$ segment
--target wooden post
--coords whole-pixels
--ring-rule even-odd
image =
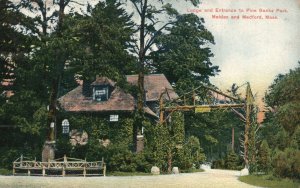
[[[106,174],[106,165],[104,161],[104,158],[102,156],[102,160],[101,165],[103,169],[103,175],[105,178]]]
[[[31,172],[30,173],[30,169],[28,169],[28,176],[30,176]]]
[[[21,154],[20,161],[20,166],[23,167],[23,154]]]
[[[13,177],[15,174],[15,163],[13,163]]]
[[[67,162],[67,158],[65,154],[63,158],[64,160],[63,168],[62,175],[64,178],[66,174]]]
[[[43,164],[43,166],[42,169],[43,167],[42,171],[42,175],[45,176],[45,166]]]
[[[85,160],[83,173],[84,177],[86,177],[86,167],[87,163],[86,162],[86,157]]]
[[[66,174],[65,171],[65,166],[64,165],[62,171],[62,175],[64,178]]]
[[[106,164],[104,162],[103,173],[104,178],[106,175]]]

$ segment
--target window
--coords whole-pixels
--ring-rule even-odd
[[[99,89],[101,88],[94,88],[94,94],[93,96],[94,100],[99,101],[107,101],[108,99],[108,88],[106,87],[104,88]]]
[[[66,119],[65,118],[62,122],[62,134],[68,134],[69,132],[69,121]]]
[[[110,121],[113,122],[117,122],[119,117],[118,115],[110,115]]]

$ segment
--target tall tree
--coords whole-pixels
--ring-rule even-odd
[[[284,75],[280,75],[275,79],[273,84],[269,87],[269,91],[266,95],[265,100],[269,107],[275,111],[275,122],[279,124],[291,135],[295,132],[296,128],[299,126],[300,118],[299,112],[300,110],[300,102],[299,104],[300,98],[299,92],[300,82],[300,61],[297,69],[291,70],[288,74]]]
[[[146,72],[145,66],[149,63],[146,58],[149,54],[155,44],[155,39],[164,32],[167,27],[171,26],[174,22],[178,13],[175,9],[172,8],[171,4],[166,3],[162,0],[158,0],[154,2],[151,2],[147,0],[130,0],[135,9],[135,14],[136,12],[138,17],[137,30],[137,39],[138,43],[135,47],[133,51],[138,57],[138,97],[137,104],[138,114],[136,124],[134,128],[135,135],[138,131],[141,126],[138,122],[142,122],[143,116],[143,108],[145,104],[145,98],[144,75]],[[159,25],[162,21],[160,16],[165,15],[169,18],[163,25]],[[196,5],[200,2],[197,0],[191,0],[192,4]],[[160,4],[160,8],[156,6]],[[134,140],[136,139],[134,136]]]
[[[265,96],[265,101],[269,110],[266,115],[266,118],[261,129],[262,129],[262,138],[266,140],[272,151],[272,164],[273,170],[276,176],[295,178],[299,178],[299,165],[300,147],[299,142],[300,134],[300,96],[299,92],[300,84],[300,61],[298,66],[285,75],[279,74],[271,85]],[[288,158],[288,162],[284,159]]]
[[[115,0],[108,0],[106,3],[100,2],[93,8],[88,11],[89,14],[68,16],[65,25],[66,29],[64,34],[76,40],[78,51],[73,52],[74,58],[70,63],[69,67],[76,73],[82,76],[83,80],[89,81],[93,81],[97,75],[102,76],[106,76],[116,81],[124,80],[124,75],[129,73],[134,69],[132,65],[136,59],[125,50],[130,49],[133,42],[131,38],[133,31],[133,24],[131,20],[131,16],[127,14],[123,8],[120,7],[123,5]]]
[[[151,64],[155,72],[164,73],[170,82],[176,84],[176,90],[178,93],[182,93],[188,89],[199,86],[200,81],[201,82],[209,83],[209,76],[215,76],[218,71],[218,66],[213,66],[210,60],[213,55],[208,45],[214,44],[214,39],[212,34],[204,27],[204,20],[193,14],[185,14],[183,15],[178,15],[177,20],[172,28],[167,28],[168,34],[162,34],[158,37],[155,40],[158,50],[151,53],[151,57],[153,60],[153,64]]]
[[[36,74],[40,75],[45,72],[44,76],[41,76],[44,85],[47,91],[47,94],[50,95],[48,99],[49,111],[47,117],[47,123],[49,127],[49,134],[45,146],[46,148],[47,143],[51,145],[50,150],[54,151],[52,144],[54,143],[54,128],[56,125],[56,118],[58,90],[64,70],[65,63],[69,58],[69,52],[67,46],[70,41],[71,40],[63,38],[63,25],[66,7],[74,2],[73,1],[67,0],[57,0],[50,2],[42,0],[28,1],[22,0],[18,6],[20,7],[20,11],[30,12],[34,14],[27,14],[33,16],[28,20],[34,23],[30,28],[26,22],[26,20],[20,23],[19,28],[23,29],[23,33],[33,36],[37,39],[31,49],[31,51],[28,56],[28,61],[31,67],[39,67],[41,72],[33,72],[37,69],[28,70],[27,74]],[[22,72],[21,68],[26,67],[25,63],[17,64],[18,70]],[[22,80],[20,79],[15,81],[18,82],[22,85]],[[28,26],[25,29],[22,25]],[[31,91],[31,93],[35,93],[35,91]],[[27,87],[31,87],[28,84]]]
[[[0,12],[1,16],[0,21],[0,83],[1,81],[0,88],[0,106],[6,102],[6,96],[5,92],[9,90],[13,90],[12,82],[15,78],[14,71],[17,63],[23,61],[25,57],[24,55],[30,51],[30,37],[23,34],[22,29],[18,26],[20,26],[20,22],[23,22],[28,19],[22,14],[18,12],[18,7],[10,1],[6,0],[0,0]],[[3,118],[8,119],[6,115],[3,115]],[[3,123],[7,121],[2,120]],[[27,24],[23,27],[28,26]]]

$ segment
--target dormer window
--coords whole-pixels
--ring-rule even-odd
[[[92,92],[92,96],[94,101],[100,102],[104,101],[108,101],[111,94],[114,89],[114,87],[115,83],[111,80],[105,77],[97,77],[95,81],[91,84]]]
[[[108,99],[108,87],[94,87],[93,90],[93,99],[96,101],[107,101]]]

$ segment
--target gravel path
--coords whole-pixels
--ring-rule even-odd
[[[256,186],[252,186],[239,181],[238,177],[241,173],[238,171],[220,170],[205,170],[205,172],[195,173],[186,173],[175,175],[144,176],[120,177],[49,177],[6,176],[0,176],[0,188],[22,187],[35,188],[90,188],[95,187],[99,188],[103,187],[116,188],[195,188],[193,187],[208,188],[253,188]]]

